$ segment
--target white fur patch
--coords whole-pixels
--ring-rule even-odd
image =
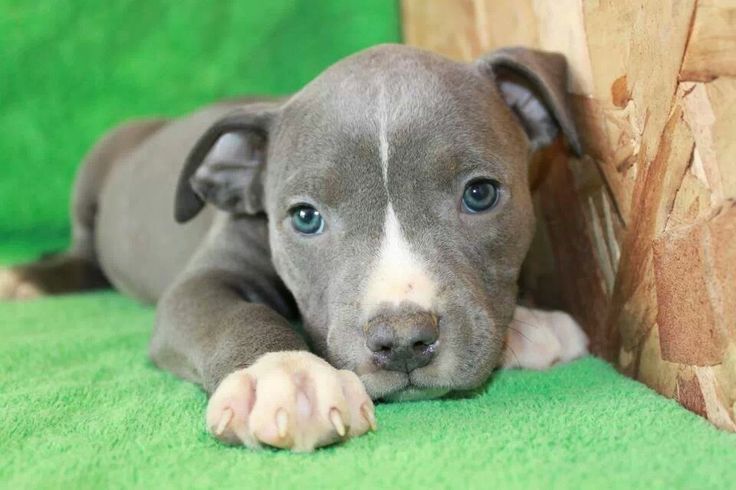
[[[411,249],[409,244],[404,237],[398,220],[391,204],[389,202],[384,225],[384,232],[379,255],[374,267],[369,276],[363,299],[363,308],[366,313],[373,311],[379,304],[386,303],[396,306],[403,302],[411,302],[424,309],[431,309],[435,298],[436,290],[436,284],[427,272],[424,262]]]
[[[384,186],[387,186],[387,179],[389,156],[389,147],[387,131],[388,121],[388,113],[385,100],[384,88],[382,86],[379,95],[377,118],[378,119],[379,139],[379,151],[381,159],[382,172],[384,184]]]
[[[384,225],[383,236],[378,258],[369,276],[362,304],[364,313],[369,315],[380,305],[385,303],[396,306],[403,302],[410,302],[424,309],[430,309],[434,301],[436,289],[435,284],[427,272],[424,262],[412,250],[402,233],[400,224],[394,210],[389,197]],[[380,85],[378,94],[375,114],[378,132],[378,145],[383,182],[388,194],[388,170],[390,157],[389,126],[397,117],[397,103],[389,107],[386,100],[386,86]]]

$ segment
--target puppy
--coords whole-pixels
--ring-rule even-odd
[[[14,298],[94,288],[107,284],[142,301],[159,304],[149,354],[157,365],[201,386],[211,395],[206,416],[208,428],[222,441],[256,447],[262,444],[305,452],[376,428],[373,401],[429,398],[481,386],[498,366],[541,368],[585,354],[587,339],[569,315],[517,308],[517,278],[533,235],[534,217],[526,173],[530,154],[563,134],[576,155],[581,148],[566,101],[566,65],[562,56],[519,48],[499,50],[466,65],[406,46],[383,45],[358,53],[333,65],[295,95],[284,99],[225,101],[178,119],[133,121],[109,132],[88,154],[75,183],[73,206],[73,245],[69,251],[0,274],[0,297]]]

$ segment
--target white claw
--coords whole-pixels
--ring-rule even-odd
[[[364,403],[361,407],[361,412],[364,417],[369,424],[371,431],[377,431],[377,423],[375,415],[372,409],[370,408],[368,403]]]
[[[215,430],[215,434],[220,437],[224,432],[234,415],[232,409],[226,408],[223,412],[217,427]]]
[[[340,437],[344,437],[346,433],[346,429],[340,413],[337,408],[332,407],[329,413],[329,418],[336,431]]]
[[[283,408],[279,408],[276,414],[276,424],[279,437],[282,438],[286,437],[288,430],[288,416],[286,412]]]

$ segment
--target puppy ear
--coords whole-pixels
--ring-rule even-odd
[[[476,62],[482,72],[493,79],[506,102],[519,119],[529,138],[533,150],[549,145],[555,138],[561,129],[574,153],[579,157],[582,153],[582,147],[576,131],[567,98],[567,64],[563,55],[519,47],[512,47],[494,51],[482,57]]]
[[[227,115],[213,124],[199,139],[188,156],[179,177],[175,200],[175,218],[177,222],[184,223],[195,217],[208,201],[219,209],[238,214],[255,214],[263,211],[262,194],[262,175],[267,153],[268,134],[271,122],[276,112],[276,104],[258,103],[242,107]]]

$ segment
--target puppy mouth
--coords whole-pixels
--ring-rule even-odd
[[[415,371],[407,372],[380,370],[376,370],[360,376],[372,398],[391,402],[396,401],[414,401],[438,398],[445,395],[451,390],[447,388],[441,388],[433,386],[427,386],[422,383],[417,383],[415,376]]]
[[[447,394],[451,390],[444,388],[422,388],[412,384],[408,384],[406,387],[400,390],[389,394],[382,398],[386,401],[393,402],[418,401],[439,398]]]

